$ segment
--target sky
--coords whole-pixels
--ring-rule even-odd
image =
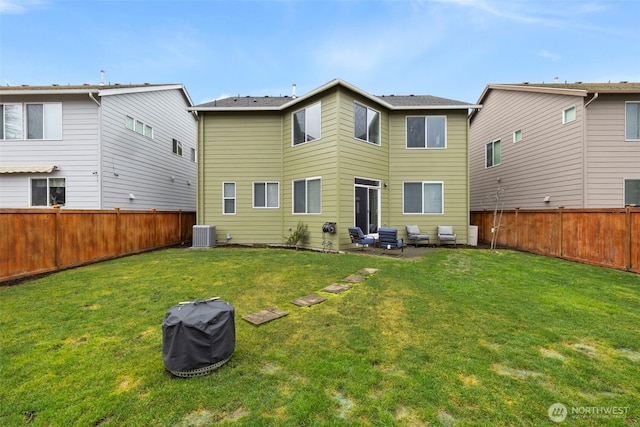
[[[487,84],[531,82],[599,82],[640,81],[640,0],[335,0],[329,1],[287,0],[0,0],[0,85],[100,84],[100,71],[105,70],[105,83],[184,84],[195,105],[230,96],[291,96],[293,83],[299,96],[338,78],[374,95],[432,95],[476,104]]]

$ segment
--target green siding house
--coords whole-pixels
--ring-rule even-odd
[[[342,80],[336,79],[302,96],[266,97],[231,97],[191,107],[199,115],[197,160],[198,174],[197,224],[215,225],[218,243],[274,245],[283,244],[300,223],[308,226],[310,237],[302,246],[342,251],[352,247],[347,227],[357,225],[366,233],[376,233],[378,227],[398,228],[399,238],[406,238],[405,226],[415,224],[432,236],[431,243],[437,243],[436,225],[453,225],[460,244],[468,243],[469,219],[468,111],[479,106],[431,96],[373,96]],[[322,233],[325,222],[336,222],[336,234]]]

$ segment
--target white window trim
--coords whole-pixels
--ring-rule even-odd
[[[317,102],[309,105],[303,108],[299,109],[295,111],[291,114],[291,146],[294,147],[300,146],[309,143],[319,141],[322,137],[322,107],[321,100]],[[311,107],[315,106],[318,105],[320,110],[320,136],[316,139],[308,141],[304,141],[296,144],[294,138],[295,138],[295,134],[294,130],[295,126],[295,114],[303,110],[307,110]],[[305,112],[305,132],[307,127],[308,114]]]
[[[12,106],[18,106],[20,113],[20,138],[6,138],[6,128],[7,124],[6,117],[5,113],[6,109],[3,108],[2,113],[4,115],[2,122],[4,127],[1,133],[2,138],[0,140],[3,141],[17,141],[26,140],[25,136],[25,120],[26,122],[25,113],[25,106],[21,103],[1,103],[3,107]]]
[[[625,108],[624,112],[625,118],[625,125],[624,129],[625,141],[631,141],[635,142],[636,141],[640,141],[640,138],[635,139],[631,139],[627,138],[627,131],[626,133],[627,127],[627,105],[630,104],[638,104],[638,108],[640,109],[640,101],[625,101]],[[640,126],[640,123],[637,125]]]
[[[353,133],[354,139],[373,145],[378,146],[382,146],[382,133],[381,129],[382,125],[382,116],[381,112],[370,107],[364,104],[354,101],[354,124]],[[355,136],[355,106],[356,104],[362,107],[367,109],[367,118],[368,116],[368,110],[373,111],[377,113],[379,118],[378,125],[378,133],[380,137],[380,143],[373,142],[367,139],[361,139]],[[367,138],[369,138],[369,130],[367,125]]]
[[[447,135],[448,122],[446,115],[410,115],[405,117],[405,148],[409,150],[426,150],[424,149],[433,150],[440,150],[447,149],[448,140]],[[444,147],[428,147],[426,137],[427,139],[427,123],[426,125],[427,118],[444,118],[445,122],[444,135]],[[408,117],[418,117],[424,118],[425,122],[425,146],[421,147],[408,147]]]
[[[573,122],[577,120],[577,109],[576,105],[572,105],[563,109],[562,114],[562,124],[568,124]],[[567,120],[566,118],[567,114],[568,111],[573,109],[575,113],[575,117],[571,120]]]
[[[445,208],[444,210],[445,202],[444,200],[445,196],[444,181],[410,181],[403,181],[402,186],[402,192],[403,190],[402,199],[403,215],[428,215],[432,216],[445,214]],[[424,184],[441,184],[441,212],[438,213],[424,212]],[[405,212],[405,183],[417,183],[421,184],[422,198],[421,208],[422,212]]]
[[[513,132],[513,143],[518,143],[522,142],[523,138],[523,136],[522,129],[518,129]],[[518,140],[516,140],[516,136],[519,131],[520,137],[520,139]]]
[[[139,119],[134,116],[127,114],[125,114],[125,128],[131,131],[148,139],[154,139],[154,127],[143,121]],[[138,132],[136,129],[136,123],[142,123],[142,132]],[[127,124],[127,119],[132,119],[133,123],[133,127],[129,127]],[[151,130],[151,136],[146,135],[146,130],[147,128]]]
[[[51,202],[50,183],[51,179],[63,179],[65,183],[65,205],[59,205],[57,206],[65,207],[67,204],[67,198],[66,185],[67,177],[38,177],[34,176],[29,178],[29,207],[37,208],[50,207],[55,206]],[[46,180],[47,186],[47,205],[32,205],[33,198],[32,189],[32,180]]]
[[[314,177],[303,178],[297,179],[292,179],[291,184],[292,194],[291,192],[292,200],[292,215],[322,215],[322,176],[316,176]],[[305,199],[305,212],[301,213],[302,212],[295,212],[295,182],[305,181],[305,188],[308,181],[313,181],[318,179],[320,182],[320,204],[319,208],[320,208],[318,213],[309,213],[307,204]]]
[[[23,134],[23,139],[31,141],[61,141],[63,138],[62,134],[63,132],[62,125],[63,127],[63,107],[62,102],[29,102],[24,104],[23,119],[24,123]],[[27,109],[29,105],[43,105],[43,138],[29,138],[28,135],[29,134],[28,117]],[[44,128],[46,120],[45,117],[45,105],[60,105],[60,124],[59,122],[60,138],[47,138],[45,135],[45,130]]]
[[[627,196],[626,191],[626,182],[629,181],[640,181],[640,176],[636,178],[631,177],[630,179],[626,177],[622,179],[622,187],[623,191],[622,198],[622,205],[626,207],[626,200]],[[640,205],[636,205],[635,207],[640,207]]]
[[[182,142],[175,138],[173,138],[172,141],[172,153],[177,156],[179,157],[183,157],[184,149]],[[175,151],[174,148],[174,141],[175,143]]]
[[[222,183],[222,214],[225,215],[236,215],[238,209],[237,202],[237,183],[234,181],[225,181],[223,182]],[[234,202],[234,211],[233,213],[229,213],[225,211],[225,201],[233,198]],[[233,197],[226,197],[225,194],[225,184],[234,184],[234,193]]]
[[[252,186],[252,207],[256,209],[279,209],[280,207],[279,203],[280,197],[280,186],[278,181],[253,181]],[[267,191],[267,194],[265,194],[265,202],[266,206],[255,206],[255,184],[265,184],[265,191]],[[268,206],[268,192],[267,187],[268,189],[268,184],[276,184],[278,188],[277,197],[277,206]]]
[[[501,165],[502,155],[502,147],[501,140],[502,139],[498,138],[486,144],[485,145],[484,161],[485,165],[485,169],[487,169],[495,167]],[[487,147],[490,143],[493,147],[496,142],[500,142],[501,149],[500,162],[496,164],[492,164],[491,166],[487,165]],[[494,154],[492,151],[492,156],[494,156]],[[493,157],[491,161],[495,160]]]

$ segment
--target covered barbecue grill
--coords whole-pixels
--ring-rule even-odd
[[[208,300],[180,303],[170,308],[167,312],[162,323],[163,341],[163,358],[165,366],[173,375],[180,377],[194,377],[206,375],[226,363],[231,357],[235,348],[235,339],[234,306],[217,298],[213,298]]]

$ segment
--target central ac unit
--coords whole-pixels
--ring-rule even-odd
[[[211,225],[194,225],[193,227],[192,248],[208,248],[216,246],[216,230],[215,226]]]

